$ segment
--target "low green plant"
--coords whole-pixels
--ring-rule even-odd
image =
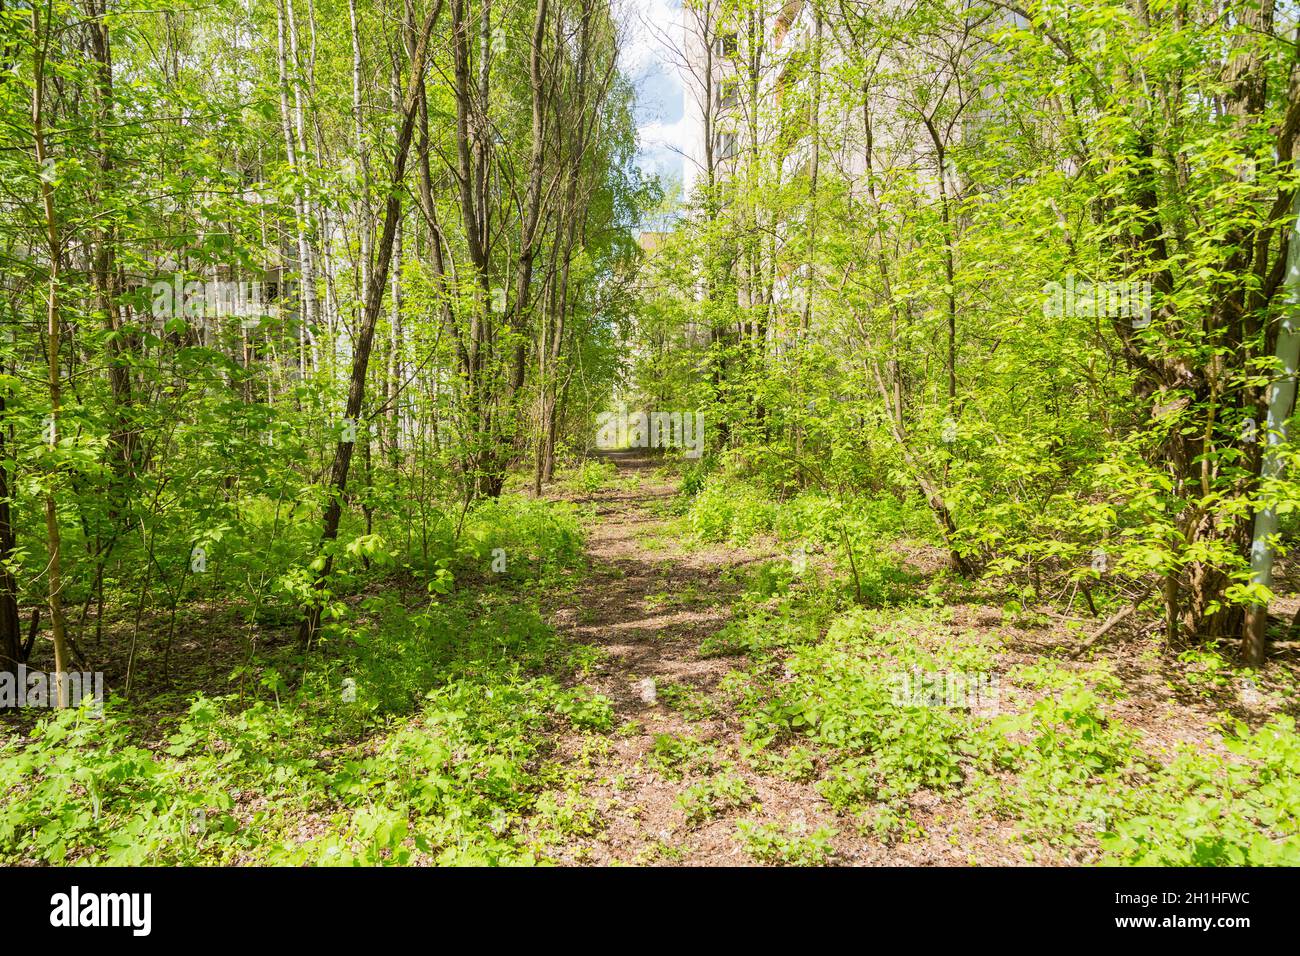
[[[838,832],[832,827],[823,825],[808,833],[799,825],[781,826],[776,824],[741,820],[737,825],[737,834],[748,855],[761,862],[798,866],[821,866],[831,861],[835,853],[832,842]]]
[[[681,779],[687,772],[703,772],[712,769],[712,758],[715,748],[689,737],[680,737],[665,733],[656,734],[649,753],[646,758],[647,765],[668,779]]]
[[[753,790],[743,778],[734,773],[722,772],[709,777],[688,787],[677,796],[676,804],[683,811],[687,825],[697,825],[728,811],[745,805],[753,796]]]

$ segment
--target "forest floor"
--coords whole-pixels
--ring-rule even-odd
[[[0,850],[17,861],[290,863],[362,860],[421,864],[543,861],[574,865],[1072,865],[1140,858],[1151,821],[1159,822],[1160,861],[1234,862],[1226,848],[1249,844],[1263,854],[1283,839],[1282,790],[1259,781],[1293,774],[1294,735],[1261,731],[1276,718],[1300,715],[1300,661],[1291,642],[1277,648],[1265,668],[1249,673],[1213,651],[1163,649],[1158,622],[1131,617],[1084,654],[1071,656],[1104,618],[1055,613],[1069,599],[1048,594],[1031,609],[989,583],[956,580],[933,544],[883,533],[858,560],[883,571],[866,600],[854,601],[831,554],[797,552],[769,535],[751,536],[745,546],[700,540],[685,509],[676,470],[651,454],[616,451],[589,481],[581,468],[547,490],[554,507],[511,496],[542,514],[564,514],[575,542],[562,567],[504,578],[463,568],[450,595],[433,595],[418,574],[377,572],[348,603],[339,636],[306,658],[296,650],[294,609],[244,610],[213,598],[145,616],[124,604],[102,628],[80,627],[83,643],[112,691],[121,692],[129,659],[137,660],[135,696],[110,711],[129,722],[130,750],[109,719],[63,748],[59,735],[33,743],[34,711],[2,715],[13,734],[7,773],[29,796],[9,803],[12,842]],[[897,676],[918,668],[996,677],[994,714],[933,701],[900,705],[890,694]],[[1266,739],[1252,743],[1260,777],[1227,772],[1238,722]],[[205,805],[223,825],[196,843],[173,820]],[[1294,564],[1282,564],[1281,631],[1297,604]],[[104,815],[86,787],[62,779],[68,767],[100,775]],[[62,848],[31,841],[31,833],[61,833],[65,818],[81,821]],[[382,815],[423,836],[373,836]],[[1118,820],[1139,834],[1118,851],[1106,846]],[[352,677],[369,699],[342,702],[339,679]],[[586,556],[574,561],[582,521]],[[1251,804],[1234,816],[1215,808]]]
[[[782,818],[810,830],[832,823],[832,814],[810,784],[757,775],[741,759],[741,726],[717,700],[719,684],[736,663],[733,658],[701,656],[700,644],[727,624],[740,585],[725,573],[778,555],[772,550],[719,545],[691,547],[671,530],[669,516],[677,484],[655,473],[656,460],[630,451],[606,455],[619,466],[619,479],[586,502],[596,506],[596,520],[588,529],[589,574],[573,596],[576,604],[555,609],[550,620],[560,633],[600,648],[602,662],[586,682],[613,701],[618,723],[636,731],[616,737],[595,766],[584,795],[605,805],[608,828],[594,840],[568,848],[570,861],[597,864],[619,863],[738,864],[750,863],[735,835],[735,816],[757,819]],[[742,776],[755,796],[745,811],[723,813],[697,826],[686,826],[676,799],[693,781],[690,775],[676,781],[650,767],[656,740],[664,735],[714,748],[701,777],[724,771]],[[576,756],[585,741],[575,735],[560,746]],[[858,858],[865,850],[856,845],[849,858]]]
[[[743,654],[721,657],[700,647],[728,623],[747,568],[785,556],[774,543],[742,547],[694,542],[674,519],[672,505],[678,485],[647,456],[623,451],[605,456],[618,464],[618,477],[597,493],[565,496],[595,511],[587,531],[588,573],[577,588],[549,607],[549,621],[559,634],[597,647],[599,663],[582,681],[611,700],[620,730],[593,746],[591,735],[575,734],[559,741],[555,758],[579,769],[580,802],[598,807],[603,828],[553,850],[563,862],[578,864],[744,865],[755,862],[738,833],[738,821],[754,821],[786,834],[831,833],[823,859],[843,865],[941,865],[1072,864],[1097,858],[1096,842],[1087,838],[1068,850],[1025,846],[1014,823],[978,811],[960,796],[944,799],[922,789],[908,800],[914,827],[906,840],[886,840],[835,811],[814,786],[820,766],[800,778],[757,771],[727,684],[728,674],[747,664]],[[1177,743],[1215,747],[1211,725],[1226,713],[1257,726],[1278,710],[1294,712],[1295,660],[1279,663],[1275,681],[1242,687],[1228,680],[1195,687],[1181,677],[1187,669],[1169,656],[1155,653],[1156,636],[1131,627],[1118,629],[1095,653],[1106,656],[1125,689],[1110,714],[1141,733],[1145,749],[1168,755]],[[951,608],[950,634],[978,635],[997,644],[999,670],[1051,659],[1080,672],[1096,663],[1072,662],[1065,650],[1080,641],[1057,624],[1010,625],[993,595],[975,592],[966,603]],[[934,549],[902,541],[894,546],[902,560],[923,578],[936,574],[942,558]],[[682,745],[704,757],[673,765]],[[700,803],[714,805],[693,821],[687,809]]]
[[[586,681],[613,702],[618,722],[634,732],[616,736],[595,766],[584,795],[605,805],[608,829],[588,842],[569,847],[566,856],[575,863],[721,865],[750,863],[735,835],[737,815],[757,819],[782,818],[810,830],[832,823],[833,814],[809,784],[756,775],[741,758],[741,728],[717,700],[719,684],[736,663],[732,658],[701,656],[700,644],[727,624],[740,584],[726,573],[777,556],[775,550],[718,545],[692,546],[671,531],[670,510],[678,485],[656,473],[654,459],[631,451],[607,454],[619,467],[619,479],[584,503],[594,504],[596,519],[587,530],[589,574],[573,596],[576,605],[554,609],[550,622],[565,636],[595,645],[602,653],[600,666]],[[676,797],[694,782],[719,772],[741,775],[754,795],[747,807],[688,827]],[[675,781],[652,767],[655,742],[662,734],[714,748],[702,772]],[[575,756],[585,742],[575,735],[560,746]]]

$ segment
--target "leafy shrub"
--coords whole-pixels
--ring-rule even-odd
[[[675,802],[684,812],[687,824],[694,826],[727,811],[744,805],[753,795],[753,790],[743,778],[733,773],[719,773],[689,787],[678,795]]]
[[[1253,733],[1239,724],[1224,743],[1240,759],[1228,760],[1213,754],[1185,748],[1169,767],[1153,777],[1145,787],[1135,788],[1133,809],[1119,814],[1101,840],[1107,862],[1137,865],[1208,866],[1300,865],[1300,742],[1292,717],[1280,716]]]
[[[613,729],[615,716],[611,702],[607,697],[590,692],[584,688],[566,692],[559,696],[555,705],[556,712],[568,717],[575,728],[605,732]]]
[[[711,769],[711,763],[713,748],[690,737],[677,737],[670,734],[660,733],[655,736],[650,753],[647,756],[647,765],[668,779],[681,779],[687,772],[703,772]]]
[[[800,866],[818,866],[827,864],[835,854],[831,843],[837,831],[833,827],[822,826],[809,833],[796,826],[783,828],[775,824],[740,821],[738,825],[738,835],[746,850],[754,859],[764,862]]]
[[[575,489],[587,494],[593,494],[605,487],[615,478],[618,472],[617,466],[611,461],[601,458],[582,458],[564,478],[564,482]]]
[[[569,504],[504,494],[499,499],[485,499],[478,503],[468,517],[462,535],[463,548],[481,569],[489,568],[496,548],[505,552],[506,574],[517,578],[527,575],[530,569],[537,577],[579,565],[583,552],[583,539],[574,508]]]
[[[692,532],[705,541],[726,541],[738,544],[744,544],[773,529],[778,506],[759,489],[741,482],[713,480],[708,482],[694,498],[687,513],[687,519]]]

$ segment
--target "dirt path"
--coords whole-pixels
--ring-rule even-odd
[[[742,729],[719,686],[728,672],[745,664],[742,658],[701,656],[700,643],[726,625],[740,588],[728,571],[778,556],[775,552],[726,546],[686,547],[672,536],[668,511],[677,486],[657,474],[654,460],[631,453],[613,453],[620,474],[611,486],[579,501],[596,507],[597,520],[588,530],[589,577],[550,619],[559,632],[601,649],[602,661],[583,681],[611,700],[622,732],[609,735],[609,746],[593,752],[590,739],[576,736],[560,742],[565,762],[587,767],[578,798],[598,808],[602,824],[596,832],[563,848],[560,858],[579,864],[753,865],[736,833],[742,818],[810,833],[823,825],[834,827],[835,863],[918,863],[928,854],[895,851],[861,835],[834,814],[812,785],[757,773],[742,758]],[[740,777],[743,797],[708,819],[692,821],[678,799],[692,787],[734,783]],[[680,741],[696,756],[666,767]]]
[[[654,459],[630,453],[611,453],[620,473],[612,485],[581,501],[596,507],[597,521],[589,528],[587,546],[590,573],[567,606],[555,612],[551,621],[559,632],[601,649],[602,661],[585,682],[612,701],[622,733],[613,734],[609,751],[596,755],[581,795],[601,808],[604,831],[566,850],[564,857],[587,864],[630,863],[738,864],[750,862],[734,835],[736,816],[755,818],[782,811],[794,817],[819,800],[811,788],[756,776],[745,767],[739,753],[741,729],[718,703],[718,683],[738,662],[734,659],[700,657],[699,644],[727,623],[737,588],[723,579],[726,570],[767,557],[764,553],[731,548],[687,549],[671,536],[666,513],[676,485],[655,474]],[[691,827],[676,800],[683,790],[720,771],[744,777],[764,811],[757,815],[748,806]],[[653,751],[659,734],[712,747],[706,766],[686,767],[680,775],[655,764]],[[577,760],[582,741],[576,738],[562,742]]]

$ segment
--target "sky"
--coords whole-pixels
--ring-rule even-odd
[[[681,179],[684,161],[681,154],[687,143],[684,110],[684,88],[674,49],[681,44],[681,0],[622,0],[618,5],[619,15],[626,37],[621,56],[623,69],[633,82],[637,93],[636,115],[639,137],[638,165],[648,173],[658,173],[666,179]]]

